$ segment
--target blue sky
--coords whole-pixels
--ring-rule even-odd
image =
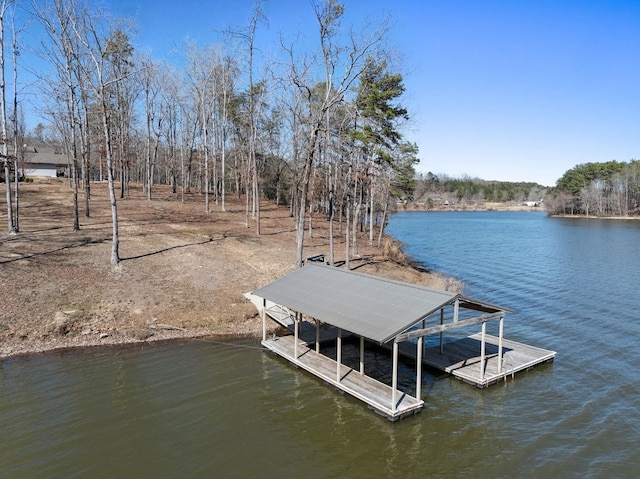
[[[419,144],[421,161],[417,171],[507,181],[532,181],[552,186],[565,171],[580,163],[640,158],[640,1],[454,0],[343,0],[346,9],[343,25],[360,24],[365,17],[377,18],[389,13],[395,23],[390,40],[402,57],[401,67],[407,89],[404,102],[413,118],[406,138]],[[139,30],[135,43],[139,49],[150,50],[156,59],[165,56],[187,37],[202,44],[217,41],[216,31],[231,25],[246,25],[254,2],[249,0],[176,1],[158,0],[104,0],[104,6],[113,13],[136,16]],[[258,41],[263,57],[278,55],[277,37],[281,33],[290,38],[298,32],[312,44],[318,35],[311,7],[306,0],[267,0],[263,7],[269,24],[259,26]]]

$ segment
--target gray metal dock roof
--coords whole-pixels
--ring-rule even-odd
[[[326,323],[378,342],[385,343],[433,313],[458,299],[468,304],[478,305],[476,309],[483,310],[510,311],[509,309],[466,298],[455,292],[443,291],[332,267],[313,264],[309,264],[253,292],[253,294]]]

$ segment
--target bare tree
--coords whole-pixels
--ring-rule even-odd
[[[119,248],[118,217],[115,188],[112,140],[112,110],[109,100],[110,90],[132,72],[112,68],[112,62],[122,62],[130,52],[130,46],[118,32],[123,33],[118,24],[111,30],[107,29],[104,16],[96,10],[92,10],[85,6],[77,4],[71,23],[75,35],[78,41],[85,49],[91,61],[92,69],[86,72],[85,76],[89,81],[89,87],[97,99],[104,139],[107,168],[108,187],[111,205],[112,221],[112,232],[111,265],[115,268],[120,265]]]
[[[13,158],[9,154],[8,145],[9,141],[8,134],[6,97],[5,66],[5,56],[4,52],[5,44],[5,20],[8,7],[9,6],[7,0],[0,1],[0,115],[2,142],[2,147],[0,155],[4,163],[6,193],[8,228],[8,234],[16,234],[17,230],[15,226],[12,205],[11,178],[11,163]]]
[[[159,67],[153,59],[149,56],[143,56],[140,60],[141,68],[139,74],[144,91],[145,125],[146,132],[145,151],[145,167],[144,184],[146,191],[148,200],[152,200],[152,188],[154,180],[154,168],[156,161],[160,140],[162,123],[166,112],[163,107],[162,85],[161,87],[162,78]]]
[[[296,266],[301,266],[303,261],[304,227],[310,181],[314,165],[318,152],[318,142],[320,133],[325,126],[326,114],[343,100],[365,67],[365,58],[383,41],[388,29],[384,22],[370,34],[359,36],[350,31],[346,41],[341,42],[340,22],[345,8],[335,0],[324,0],[319,3],[311,1],[318,24],[321,56],[324,73],[323,91],[314,108],[309,108],[306,122],[308,126],[305,150],[305,159],[301,177],[301,187],[296,225]],[[316,100],[314,86],[309,80],[311,65],[307,63],[299,64],[295,61],[293,47],[287,49],[290,57],[290,76],[292,82],[309,104]]]
[[[21,117],[18,100],[18,60],[19,54],[18,31],[15,24],[15,8],[12,15],[12,38],[13,68],[13,116],[12,120],[13,128],[13,143],[14,149],[13,153],[14,161],[14,190],[15,194],[14,225],[15,231],[19,233],[19,176],[19,155],[24,135],[24,118]]]
[[[179,178],[178,159],[177,151],[178,147],[178,129],[181,121],[179,104],[180,100],[180,85],[177,74],[167,64],[161,68],[164,72],[161,76],[162,87],[160,89],[161,102],[164,112],[163,116],[166,120],[163,126],[158,128],[159,132],[162,128],[162,134],[166,140],[166,149],[170,164],[170,170],[169,181],[172,187],[173,193],[177,195],[177,187]]]
[[[221,70],[220,89],[221,98],[220,101],[221,106],[220,111],[219,131],[221,155],[221,210],[226,212],[226,163],[227,141],[228,122],[229,112],[229,104],[234,92],[235,85],[238,75],[238,69],[237,64],[231,56],[225,56]]]
[[[197,104],[199,130],[201,131],[201,140],[204,162],[204,173],[203,178],[205,197],[205,212],[210,213],[210,201],[209,197],[210,189],[210,152],[211,144],[210,131],[211,123],[215,120],[214,109],[215,102],[214,98],[216,87],[216,68],[219,52],[214,48],[200,49],[194,45],[190,45],[188,63],[189,72],[188,81],[192,94],[196,98]]]
[[[251,184],[247,186],[247,217],[248,219],[249,197],[249,191],[251,191],[252,203],[251,201],[252,216],[256,222],[256,234],[260,236],[260,197],[259,176],[256,156],[257,130],[257,108],[256,95],[263,93],[265,85],[261,85],[260,89],[256,88],[254,78],[254,69],[256,48],[255,40],[258,23],[266,20],[261,7],[263,0],[256,0],[248,26],[243,30],[234,31],[230,32],[230,35],[243,39],[247,44],[248,100],[247,125],[248,123],[248,164],[247,174]]]

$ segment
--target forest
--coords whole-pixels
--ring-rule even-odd
[[[302,265],[305,230],[315,215],[325,215],[349,244],[359,233],[372,243],[381,235],[389,205],[413,195],[418,147],[404,139],[403,130],[410,117],[402,102],[404,80],[387,40],[391,24],[388,18],[358,26],[341,24],[345,6],[334,0],[313,0],[306,5],[316,18],[315,51],[302,50],[295,42],[281,42],[279,61],[259,61],[261,45],[256,44],[256,34],[268,20],[257,0],[245,25],[227,27],[216,44],[202,45],[186,41],[180,50],[180,60],[171,63],[134,49],[135,21],[130,18],[114,18],[90,0],[37,0],[21,2],[0,0],[0,109],[3,144],[0,154],[6,186],[8,233],[19,234],[19,196],[26,147],[49,145],[63,151],[68,159],[68,179],[74,202],[73,230],[80,230],[80,216],[91,216],[91,182],[104,181],[109,184],[113,229],[111,265],[119,266],[118,202],[126,198],[130,184],[142,184],[149,201],[153,201],[154,185],[170,185],[177,202],[187,193],[200,192],[206,213],[215,208],[225,212],[225,200],[230,194],[246,200],[246,226],[260,236],[260,200],[288,206],[296,225],[297,265]],[[41,115],[48,120],[29,130],[25,125],[20,83],[25,67],[20,61],[23,38],[37,37],[38,68],[31,67],[29,75],[35,75]]]
[[[566,215],[607,216],[623,217],[636,216],[640,213],[640,161],[632,160],[628,162],[609,161],[605,162],[593,162],[580,164],[569,170],[557,181],[556,187],[550,190],[545,199],[545,207],[550,214]]]
[[[436,175],[430,172],[426,174],[420,173],[416,175],[414,197],[414,202],[423,204],[427,209],[445,206],[468,205],[475,205],[486,202],[495,203],[541,203],[545,196],[547,188],[536,183],[530,182],[519,182],[489,181],[477,178],[464,177],[460,178],[453,178],[446,175]]]
[[[415,187],[412,199],[416,207],[428,209],[467,207],[475,207],[485,203],[522,204],[541,206],[551,215],[578,215],[602,217],[631,217],[640,215],[640,160],[632,160],[628,162],[609,161],[579,164],[567,171],[557,181],[555,186],[550,188],[532,182],[512,182],[490,181],[471,177],[456,178],[430,173],[416,175],[414,182]]]

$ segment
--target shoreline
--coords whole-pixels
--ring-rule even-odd
[[[109,264],[111,244],[110,202],[105,185],[92,183],[91,217],[81,217],[81,231],[73,232],[71,191],[65,181],[44,181],[24,184],[21,190],[20,234],[0,236],[0,287],[5,293],[0,318],[0,359],[81,348],[113,347],[171,340],[189,340],[207,337],[221,339],[261,337],[262,323],[255,308],[243,295],[292,271],[295,261],[295,233],[287,206],[279,207],[267,202],[262,203],[261,236],[245,225],[245,205],[242,199],[228,198],[226,213],[213,206],[210,213],[204,212],[203,196],[191,192],[182,203],[167,186],[154,188],[154,201],[148,201],[140,185],[131,185],[129,197],[118,201],[121,267],[114,271]],[[386,234],[381,248],[370,246],[364,237],[359,238],[357,251],[352,250],[352,269],[401,281],[442,289],[455,287],[451,281],[413,261],[404,254],[400,242]],[[313,235],[305,237],[305,254],[328,253],[328,222],[317,216],[313,222]],[[344,257],[344,240],[337,238],[335,248],[336,261]],[[275,322],[270,331],[277,329]]]
[[[120,341],[96,341],[90,340],[86,342],[79,343],[71,341],[67,342],[63,341],[59,344],[40,344],[33,348],[13,353],[5,354],[0,354],[0,362],[9,362],[16,359],[26,358],[50,354],[54,353],[59,354],[87,351],[102,348],[108,350],[116,350],[120,348],[132,348],[138,346],[152,345],[161,343],[202,340],[206,342],[221,343],[221,342],[228,343],[235,339],[242,339],[247,340],[255,338],[257,341],[261,336],[256,333],[234,334],[217,334],[194,331],[192,332],[187,331],[180,335],[154,336],[144,340],[137,340],[133,338],[127,338]]]
[[[614,220],[629,221],[635,221],[640,220],[640,216],[596,216],[588,215],[590,216],[584,215],[570,215],[566,214],[562,215],[552,215],[548,215],[553,218],[581,219],[588,219],[607,220],[616,221]]]
[[[256,313],[247,328],[240,332],[230,332],[224,333],[206,329],[186,329],[162,328],[155,330],[149,337],[138,338],[119,333],[107,336],[103,334],[81,333],[79,335],[54,337],[42,340],[24,338],[11,341],[3,340],[0,346],[0,362],[12,359],[54,353],[60,353],[98,348],[104,348],[108,349],[174,341],[209,340],[215,342],[229,342],[235,339],[253,339],[260,340],[262,333],[262,321]],[[372,260],[370,264],[377,264],[386,263],[397,269],[431,276],[433,280],[447,288],[462,288],[464,284],[453,278],[446,278],[443,274],[433,272],[420,263],[406,256],[399,241],[385,234],[387,241],[400,251],[402,263],[390,258],[382,260]],[[283,327],[273,322],[267,326],[267,335],[272,334]],[[366,263],[356,268],[352,268],[353,272],[364,267]],[[357,257],[351,261],[358,261]]]

